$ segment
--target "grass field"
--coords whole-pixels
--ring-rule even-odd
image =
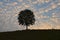
[[[60,34],[59,31],[55,30],[44,30],[46,31],[42,30],[28,30],[18,31],[20,30],[16,31],[6,32],[0,32],[0,40],[30,40],[28,39],[33,40],[37,39],[36,40],[40,39],[45,40],[53,40],[51,39],[55,40],[53,39],[59,40],[60,36],[59,38]]]

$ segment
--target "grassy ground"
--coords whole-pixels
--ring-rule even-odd
[[[53,40],[56,39],[56,40],[60,40],[59,38],[60,34],[59,31],[56,30],[45,30],[44,32],[43,30],[23,30],[24,31],[0,32],[0,40],[29,40],[30,39],[30,40],[35,40],[35,39],[38,40],[38,39],[42,39],[42,40],[52,40],[53,39]],[[53,38],[55,38],[53,39]]]

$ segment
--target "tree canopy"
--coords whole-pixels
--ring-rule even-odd
[[[34,24],[35,22],[35,18],[33,17],[35,17],[32,11],[27,9],[20,11],[18,15],[18,19],[19,25],[21,24],[22,25],[29,26]]]

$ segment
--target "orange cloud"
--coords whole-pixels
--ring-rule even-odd
[[[50,24],[46,23],[41,23],[40,25],[32,26],[29,27],[29,29],[36,29],[34,30],[38,29],[36,30],[41,29],[52,29],[52,26]]]

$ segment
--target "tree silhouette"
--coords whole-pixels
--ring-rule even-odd
[[[28,28],[28,26],[33,25],[35,22],[35,20],[33,12],[31,10],[25,9],[26,10],[21,10],[23,11],[19,12],[18,17],[19,26],[21,23],[21,25],[25,25],[26,27],[26,31]]]

